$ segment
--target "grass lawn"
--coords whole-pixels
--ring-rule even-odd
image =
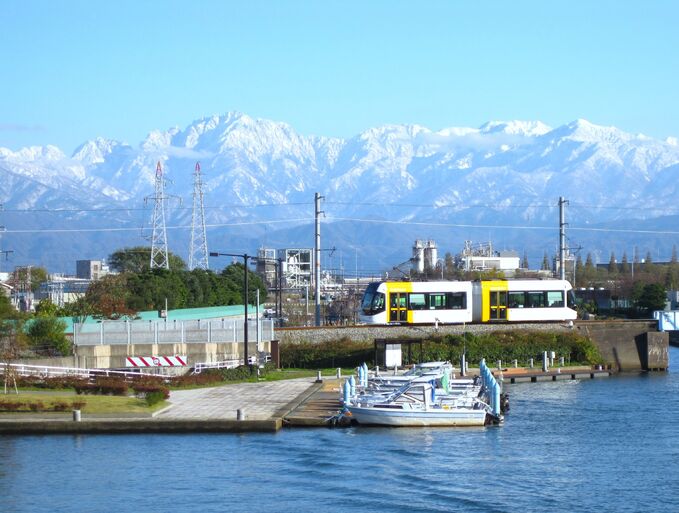
[[[72,401],[79,401],[87,403],[79,409],[84,413],[94,414],[135,413],[151,413],[166,406],[167,402],[163,401],[149,408],[145,400],[134,397],[91,395],[77,395],[73,392],[63,391],[50,391],[46,393],[38,392],[21,392],[17,394],[0,394],[0,401],[26,402],[25,403],[40,401],[44,404],[46,410],[50,410],[55,403],[67,403],[70,407],[65,411],[70,412]],[[23,409],[20,413],[26,413]]]
[[[318,370],[310,369],[282,369],[280,370],[270,372],[260,378],[260,381],[274,381],[307,377],[316,377]],[[323,377],[336,377],[336,368],[331,368],[329,369],[320,369]],[[355,372],[354,368],[349,369],[342,369],[342,376],[347,377]]]

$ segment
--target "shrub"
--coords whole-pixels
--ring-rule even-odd
[[[88,403],[85,401],[80,400],[76,400],[71,402],[71,408],[75,410],[79,410],[83,408]]]
[[[32,412],[43,411],[45,408],[44,403],[41,401],[33,401],[29,403],[28,402],[28,407]]]
[[[526,361],[531,358],[540,360],[544,351],[554,351],[571,363],[582,363],[593,364],[601,362],[601,357],[595,345],[588,339],[572,332],[563,332],[521,331],[514,330],[503,332],[496,332],[478,335],[469,333],[462,335],[449,335],[432,339],[424,343],[424,360],[448,360],[454,362],[458,362],[466,348],[466,362],[474,363],[484,358],[492,362],[497,360],[508,361],[515,359],[522,361]]]
[[[123,396],[128,394],[128,385],[123,378],[112,378],[106,377],[104,378],[97,378],[94,383],[86,383],[86,382],[79,384],[74,387],[77,394],[91,394],[110,395]]]
[[[13,412],[17,411],[21,408],[23,404],[22,402],[6,400],[1,400],[0,403],[0,410],[9,412]]]
[[[158,397],[160,398],[153,403],[154,404],[162,400],[169,399],[170,393],[169,389],[165,386],[161,385],[156,385],[134,384],[132,387],[137,397],[144,398],[149,402],[149,396]]]
[[[52,407],[54,411],[60,412],[67,411],[69,408],[69,403],[62,401],[57,401],[53,403]]]
[[[315,343],[307,341],[293,344],[283,344],[280,351],[281,367],[310,368],[349,367],[357,366],[365,362],[372,363],[374,356],[374,345],[370,342],[356,342],[346,337],[340,339]]]
[[[152,406],[168,398],[169,394],[166,395],[162,390],[156,390],[158,391],[147,392],[145,395],[145,400],[148,406]]]

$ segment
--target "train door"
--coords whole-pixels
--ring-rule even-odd
[[[390,311],[389,322],[407,322],[407,293],[403,292],[392,292],[390,295]]]
[[[489,303],[490,309],[490,320],[507,320],[507,291],[497,290],[491,290],[490,293]]]
[[[507,307],[508,301],[508,282],[505,280],[481,280],[482,298],[482,311],[481,322],[504,321],[508,320],[508,311]]]

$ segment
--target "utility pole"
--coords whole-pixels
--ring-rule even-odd
[[[155,192],[153,197],[148,197],[145,199],[154,199],[154,208],[152,222],[153,228],[151,244],[150,269],[161,268],[169,269],[169,264],[166,227],[165,218],[165,204],[166,198],[164,192],[164,182],[163,173],[160,161],[158,161],[156,169],[155,180]]]
[[[560,279],[565,281],[565,272],[566,244],[565,229],[566,225],[565,218],[565,206],[569,202],[563,198],[565,197],[559,197],[559,237],[560,235],[559,244]]]
[[[194,174],[193,205],[192,212],[191,238],[189,254],[189,271],[198,268],[205,270],[209,270],[205,219],[204,206],[204,199],[202,185],[202,180],[200,164],[196,163]]]
[[[277,269],[278,287],[277,294],[276,311],[277,317],[282,326],[282,319],[283,315],[282,302],[283,278],[283,259],[278,257],[277,262],[278,264]]]
[[[244,327],[243,325],[244,333],[244,365],[249,365],[248,345],[249,341],[248,320],[248,301],[249,303],[248,292],[249,287],[248,280],[248,260],[253,257],[247,254],[239,254],[215,252],[210,252],[209,256],[214,257],[223,256],[227,256],[243,258],[244,272],[244,288],[243,292],[244,304]]]
[[[320,202],[323,197],[318,193],[315,193],[315,260],[314,264],[315,268],[315,326],[321,326],[320,288],[321,274],[320,251],[321,240],[320,237],[320,216],[322,212],[320,209]]]

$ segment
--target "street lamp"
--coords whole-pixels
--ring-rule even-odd
[[[216,252],[209,252],[210,257],[227,256],[243,258],[244,262],[244,363],[249,366],[248,347],[249,338],[248,335],[248,259],[252,257],[247,254],[235,254]]]

